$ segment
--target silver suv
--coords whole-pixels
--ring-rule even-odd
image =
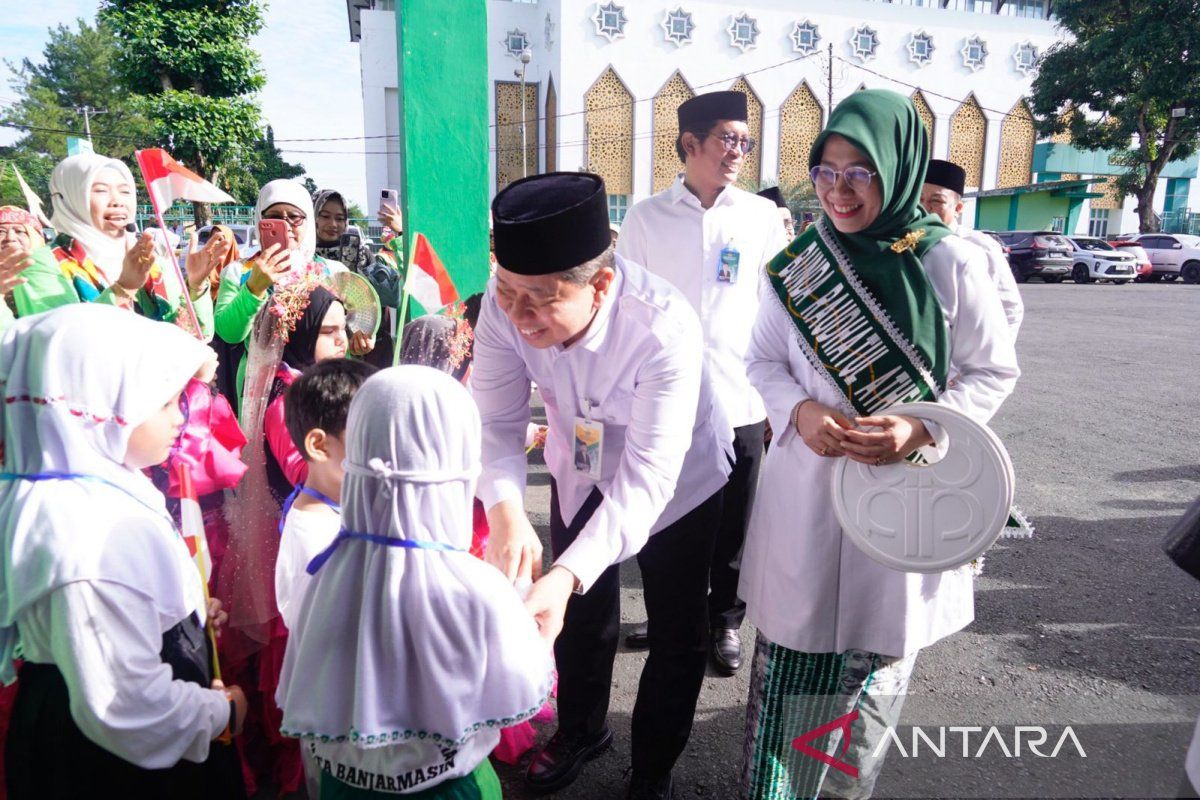
[[[1186,283],[1200,283],[1200,237],[1184,234],[1151,233],[1140,235],[1136,241],[1146,250],[1152,265],[1152,271],[1147,281],[1173,281],[1181,275]]]

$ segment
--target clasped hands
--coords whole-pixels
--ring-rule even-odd
[[[804,443],[816,454],[823,457],[846,457],[856,462],[873,465],[896,463],[920,448],[935,442],[923,422],[915,417],[900,415],[871,416],[848,418],[842,412],[813,400],[804,400],[793,409],[792,423]]]

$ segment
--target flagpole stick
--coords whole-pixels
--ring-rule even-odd
[[[159,227],[162,234],[162,241],[173,266],[182,286],[185,304],[193,325],[194,335],[203,342],[204,338],[199,321],[190,296],[191,289],[187,279],[185,269],[180,266],[178,259],[171,247],[167,232],[167,228],[155,193],[147,180],[147,188]],[[146,179],[145,171],[139,158],[138,164],[144,180]]]

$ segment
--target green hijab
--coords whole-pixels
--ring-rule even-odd
[[[822,226],[848,256],[858,276],[887,311],[903,334],[917,347],[942,386],[948,370],[948,337],[942,309],[921,261],[927,251],[952,232],[936,215],[927,212],[918,204],[930,155],[930,144],[924,123],[909,98],[888,90],[859,90],[838,104],[831,115],[828,126],[817,136],[808,158],[810,167],[818,165],[829,135],[840,134],[870,159],[883,194],[880,216],[862,232],[847,235],[838,231],[832,220],[823,217]],[[891,247],[910,233],[924,232],[912,247],[896,253]]]

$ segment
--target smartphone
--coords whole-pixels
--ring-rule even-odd
[[[386,204],[394,207],[398,207],[398,191],[391,189],[386,189],[381,191],[381,205]]]
[[[348,231],[343,233],[340,239],[340,246],[343,248],[351,247],[352,248],[358,248],[361,243],[361,239],[359,233],[352,231]]]
[[[264,219],[259,222],[258,226],[260,249],[263,253],[273,244],[278,244],[282,250],[287,250],[288,246],[287,221],[280,219]]]

